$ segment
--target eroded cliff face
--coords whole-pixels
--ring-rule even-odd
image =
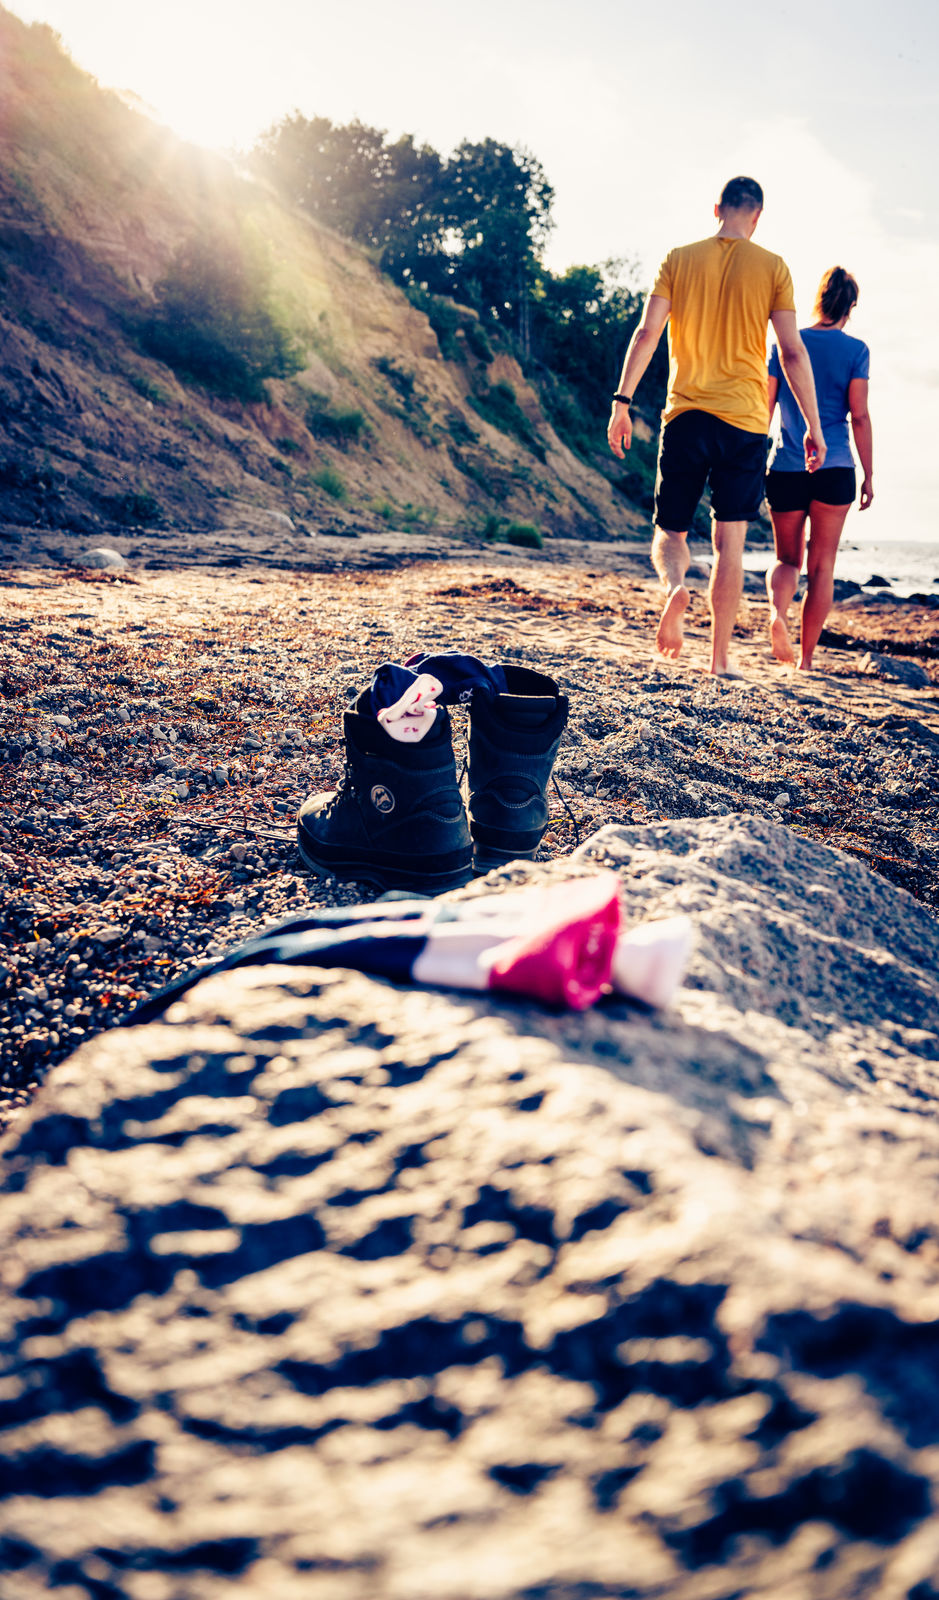
[[[533,521],[549,532],[616,534],[644,522],[601,474],[574,455],[558,437],[511,353],[473,337],[474,313],[463,311],[444,358],[432,325],[358,248],[286,209],[267,189],[220,158],[187,146],[77,72],[45,29],[30,29],[0,10],[0,520],[8,529],[61,528],[66,555],[70,536],[141,525],[170,530],[209,528],[227,521],[225,500],[238,499],[286,513],[299,525],[346,524],[479,529],[490,512]],[[276,288],[300,333],[304,365],[293,379],[269,381],[267,405],[220,400],[145,353],[140,324],[154,308],[154,290],[180,246],[199,228],[229,229],[236,222],[263,237],[275,266]],[[510,390],[508,429],[478,410],[500,385]],[[316,426],[317,407],[324,414],[359,412],[362,422],[347,435]]]

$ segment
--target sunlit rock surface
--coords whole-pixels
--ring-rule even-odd
[[[602,831],[570,862],[505,872],[504,880],[616,867],[632,916],[691,913],[699,934],[687,984],[670,1013],[652,1016],[618,1001],[578,1017],[453,993],[405,991],[358,975],[269,968],[206,980],[158,1024],[97,1039],[60,1067],[9,1143],[0,1215],[5,1367],[0,1384],[0,1559],[6,1595],[170,1600],[245,1594],[318,1600],[581,1600],[633,1596],[935,1600],[939,1586],[939,1132],[936,1125],[939,928],[918,903],[859,865],[767,822],[731,817]]]

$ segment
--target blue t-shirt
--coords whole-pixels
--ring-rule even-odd
[[[848,389],[852,378],[868,379],[869,373],[869,349],[863,342],[838,329],[803,328],[800,332],[808,352],[814,376],[820,419],[827,449],[824,467],[855,467],[848,429]],[[774,345],[769,362],[769,375],[779,379],[778,400],[782,424],[781,436],[770,457],[769,466],[776,471],[805,471],[804,446],[805,422],[783,373],[778,347]]]

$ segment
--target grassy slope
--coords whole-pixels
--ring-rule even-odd
[[[272,194],[222,161],[181,142],[98,87],[63,55],[47,29],[25,26],[0,8],[0,522],[56,529],[82,538],[142,522],[194,530],[232,521],[232,500],[284,511],[302,526],[346,521],[478,528],[492,510],[561,532],[619,533],[644,524],[604,477],[569,451],[549,425],[536,395],[507,349],[481,360],[465,334],[473,315],[466,311],[454,342],[459,359],[444,360],[429,320],[380,274],[362,251],[284,208]],[[294,379],[268,383],[269,403],[246,405],[215,398],[143,353],[139,323],[153,305],[153,290],[181,243],[205,222],[222,228],[234,216],[261,230],[277,263],[278,287],[302,333],[306,366]],[[501,382],[513,389],[526,424],[506,432],[472,404]],[[328,438],[308,424],[311,405],[328,413],[361,411],[365,421],[358,438]]]

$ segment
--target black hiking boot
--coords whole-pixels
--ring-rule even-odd
[[[410,889],[432,895],[464,884],[471,876],[472,845],[456,776],[448,712],[439,706],[432,728],[420,743],[408,744],[392,739],[377,720],[361,711],[368,690],[344,716],[346,770],[337,791],[309,797],[298,813],[298,848],[304,864],[315,873],[370,882],[384,889]]]
[[[473,871],[481,875],[514,859],[532,859],[548,824],[547,787],[568,715],[568,701],[551,678],[530,669],[505,665],[508,692],[489,700],[474,692],[469,716],[469,820],[474,846]]]

